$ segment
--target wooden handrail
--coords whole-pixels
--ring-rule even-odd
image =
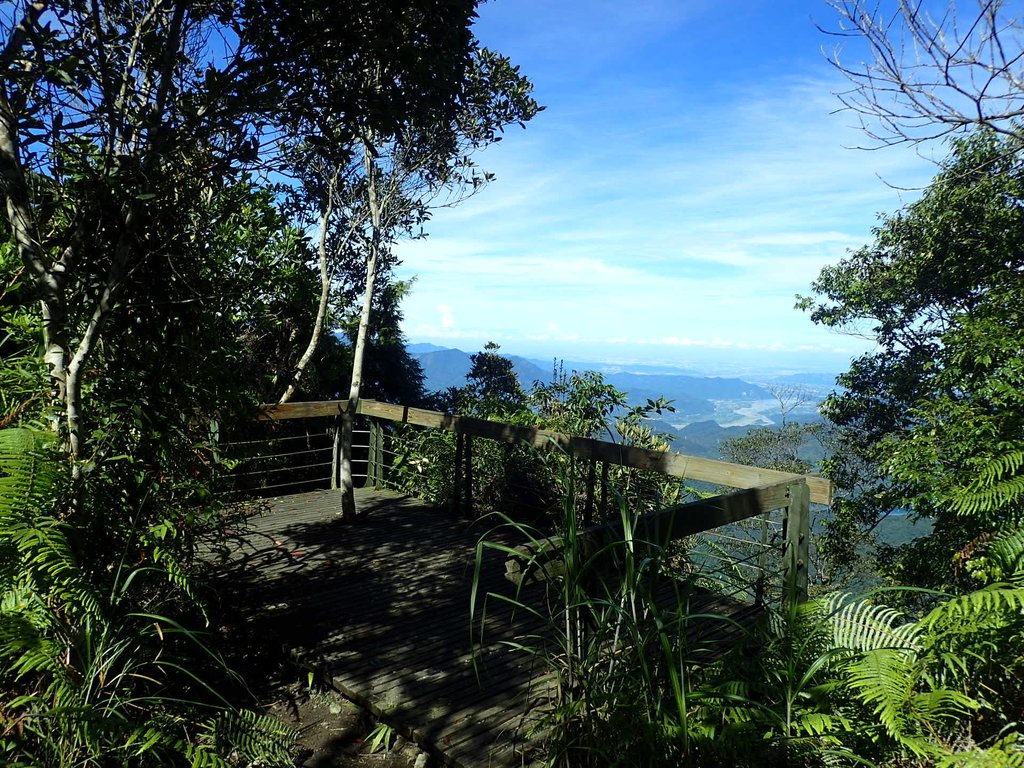
[[[798,479],[751,489],[745,489],[707,499],[703,499],[640,515],[632,523],[633,541],[640,546],[653,545],[662,546],[673,540],[700,533],[779,509],[793,510],[794,506],[800,507],[800,489],[807,487],[804,479]],[[506,561],[506,578],[517,584],[528,578],[543,580],[558,571],[562,547],[562,536],[550,536],[518,546]],[[610,543],[623,541],[625,534],[622,518],[615,518],[605,524],[593,526],[579,531],[577,539],[587,557],[595,555]]]
[[[806,482],[812,503],[829,505],[832,499],[832,483],[817,475],[801,475],[682,454],[671,451],[660,451],[629,446],[583,437],[575,437],[542,428],[509,424],[368,400],[359,400],[358,413],[375,418],[488,438],[496,441],[517,444],[525,443],[541,449],[559,449],[578,458],[593,459],[617,465],[639,469],[657,471],[670,476],[744,489],[750,489],[802,479]],[[315,401],[263,406],[261,418],[269,420],[282,420],[340,415],[347,408],[347,401]]]

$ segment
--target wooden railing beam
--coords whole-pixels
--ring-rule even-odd
[[[800,481],[789,481],[759,488],[746,489],[704,500],[700,500],[639,516],[633,523],[634,542],[662,546],[670,541],[710,530],[779,509],[792,510],[794,504],[801,505],[806,497],[807,483]],[[550,576],[563,546],[561,537],[552,536],[517,548],[518,555],[509,557],[506,563],[506,578],[518,584],[528,575],[542,579]],[[622,541],[624,536],[623,521],[617,518],[609,522],[580,531],[576,537],[583,542],[585,552],[596,553],[609,543]],[[794,522],[794,514],[790,511],[790,520]]]
[[[508,443],[527,444],[543,449],[559,449],[577,458],[603,461],[612,464],[659,472],[670,476],[740,488],[754,488],[787,481],[802,480],[806,482],[812,503],[831,504],[832,486],[827,479],[811,475],[800,475],[675,453],[620,445],[589,438],[569,436],[558,432],[532,427],[508,424],[367,400],[360,400],[359,413],[369,416],[401,423],[447,430]],[[339,415],[346,407],[345,401],[322,401],[268,406],[263,409],[262,418],[276,420]]]
[[[509,444],[528,444],[540,449],[557,449],[588,463],[586,512],[589,520],[596,505],[596,463],[601,462],[601,507],[606,510],[608,493],[607,476],[609,464],[663,473],[670,476],[746,489],[644,515],[634,521],[634,540],[657,545],[776,510],[786,509],[784,526],[786,583],[792,599],[806,600],[808,579],[809,513],[810,503],[831,504],[832,485],[825,478],[793,474],[675,453],[625,446],[533,427],[502,423],[361,399],[357,412],[372,418],[368,474],[374,483],[383,479],[382,432],[377,419],[456,432],[453,504],[458,515],[472,514],[472,442],[474,435]],[[519,583],[528,571],[545,571],[556,564],[562,541],[556,536],[523,547],[520,556],[511,556],[507,562],[508,578]],[[346,401],[323,401],[264,406],[261,419],[273,420],[338,416],[347,410]],[[623,540],[623,521],[617,518],[602,525],[589,527],[580,532],[586,551],[596,553],[609,543]],[[766,521],[762,521],[762,545],[767,535]],[[763,583],[757,590],[763,600]]]

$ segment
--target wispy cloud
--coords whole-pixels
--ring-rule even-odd
[[[868,153],[844,149],[860,139],[829,94],[840,85],[828,70],[762,73],[756,80],[737,80],[695,102],[697,85],[633,80],[629,71],[585,83],[539,116],[526,132],[511,131],[504,142],[478,158],[499,180],[457,209],[438,211],[424,240],[401,245],[402,274],[419,276],[405,305],[407,333],[414,338],[491,338],[505,342],[545,340],[672,348],[817,349],[854,353],[864,346],[814,327],[793,305],[796,293],[805,293],[822,267],[867,241],[878,212],[891,211],[914,196],[887,187],[879,178],[908,187],[923,186],[934,169],[911,152]],[[617,36],[606,22],[576,32],[590,43],[609,34],[625,46],[636,45],[659,19],[678,25],[687,21],[667,2],[642,4],[647,15]],[[607,13],[620,13],[623,5],[609,2]],[[520,35],[545,33],[522,28]]]

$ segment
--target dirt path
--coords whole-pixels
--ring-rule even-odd
[[[304,685],[292,684],[270,692],[266,710],[299,730],[300,737],[294,748],[296,768],[421,768],[437,764],[414,744],[408,742],[385,725],[376,723],[367,712],[330,689],[311,690]]]

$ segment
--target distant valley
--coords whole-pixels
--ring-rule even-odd
[[[562,365],[567,372],[593,370],[601,373],[606,382],[627,393],[631,404],[644,404],[647,400],[663,397],[671,401],[676,411],[650,423],[657,431],[673,435],[673,448],[679,452],[715,458],[720,456],[719,444],[722,440],[743,435],[753,426],[776,424],[781,416],[780,405],[769,389],[772,385],[798,388],[808,401],[790,413],[788,418],[803,421],[819,420],[818,405],[834,387],[834,377],[823,374],[794,374],[776,377],[760,377],[758,382],[729,377],[705,376],[696,371],[659,366],[637,366],[629,367],[593,362],[563,361]],[[411,344],[407,349],[424,369],[426,390],[435,392],[464,385],[472,365],[470,352],[427,344]],[[521,382],[528,388],[535,382],[551,382],[556,363],[507,354]]]
[[[802,373],[773,376],[764,374],[749,377],[757,381],[738,378],[702,376],[698,371],[658,366],[623,366],[595,363],[564,361],[562,365],[566,371],[598,370],[607,382],[628,393],[631,403],[642,404],[648,399],[662,396],[673,401],[676,411],[648,423],[655,431],[672,436],[672,448],[680,453],[711,458],[722,458],[721,445],[723,440],[743,436],[754,426],[777,424],[780,418],[780,404],[767,387],[792,387],[807,398],[807,402],[790,413],[787,419],[807,422],[822,420],[817,410],[820,404],[835,387],[835,377],[829,374]],[[418,360],[424,371],[428,391],[438,391],[464,385],[472,364],[469,352],[426,344],[413,344],[408,347],[410,354]],[[928,520],[916,522],[904,514],[894,514],[884,519],[875,531],[879,540],[891,545],[901,544],[929,532],[932,528]],[[537,381],[550,382],[556,363],[507,354],[525,388]],[[822,446],[809,445],[804,456],[815,463],[823,458]]]

